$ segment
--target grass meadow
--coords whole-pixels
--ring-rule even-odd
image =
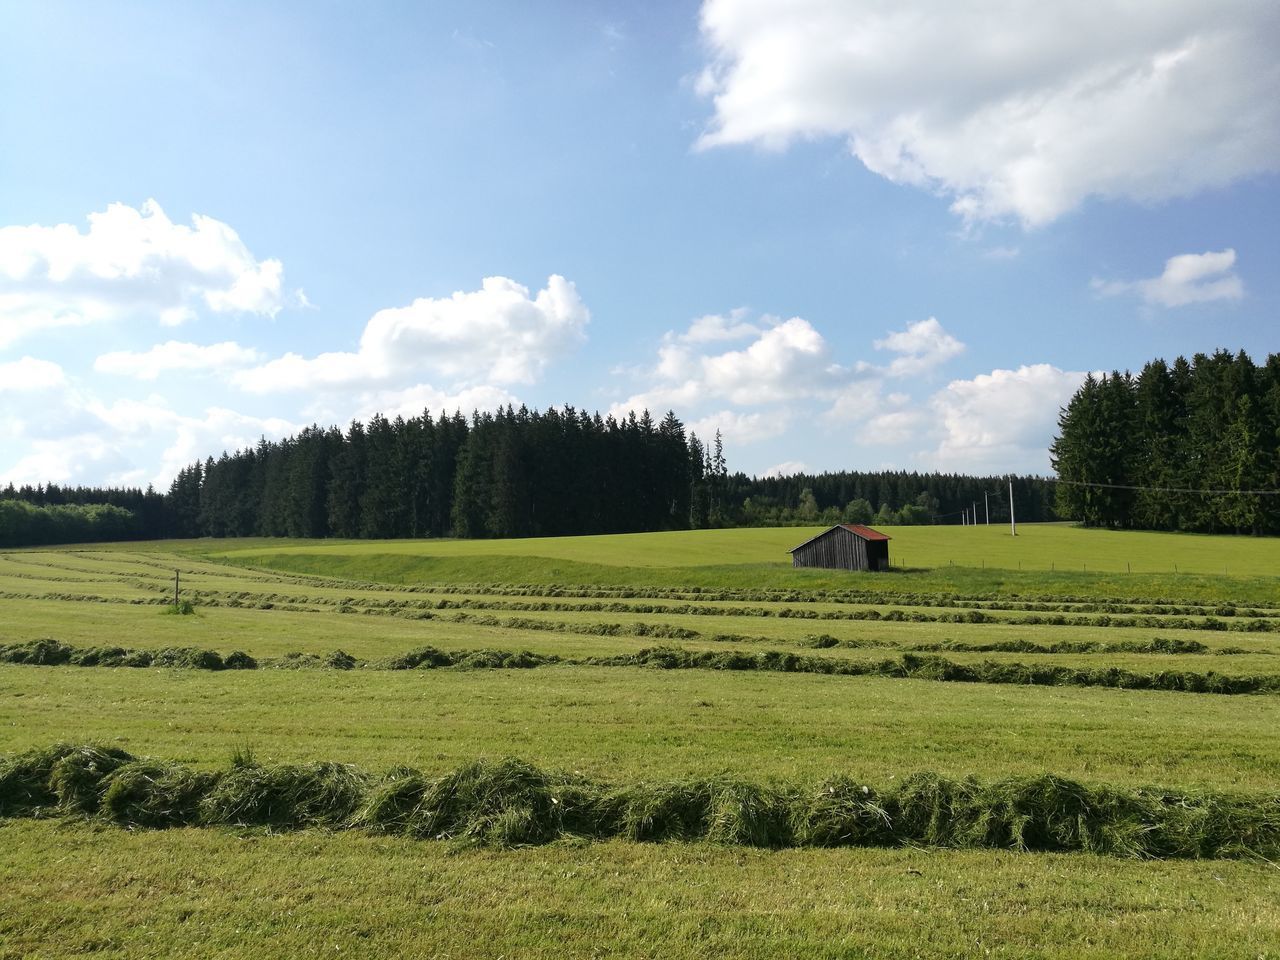
[[[1262,823],[1280,825],[1280,695],[1006,682],[941,682],[935,677],[586,664],[661,647],[696,653],[813,657],[852,663],[941,655],[954,665],[1163,675],[1280,678],[1280,541],[1261,539],[1088,531],[1061,525],[1022,525],[1015,541],[1004,527],[894,528],[892,558],[906,569],[878,575],[791,570],[786,551],[815,531],[775,529],[511,541],[187,541],[12,551],[0,554],[0,646],[52,640],[78,648],[197,649],[255,657],[258,669],[216,670],[0,663],[0,755],[86,741],[214,772],[249,752],[260,765],[339,762],[377,773],[406,764],[433,778],[473,761],[517,757],[544,769],[616,784],[670,784],[703,777],[778,786],[842,775],[886,788],[924,770],[959,780],[1054,776],[1140,796],[1185,791],[1257,798]],[[902,846],[770,849],[710,842],[560,839],[511,849],[338,829],[245,825],[130,829],[54,806],[0,820],[0,957],[159,956],[280,957],[358,953],[375,956],[1280,957],[1280,869],[1247,849],[1228,859],[1128,859],[1097,854]],[[526,651],[552,661],[529,669],[384,669],[378,665],[425,646],[445,653]],[[287,656],[338,651],[351,655],[355,669],[333,669]],[[193,616],[164,615],[176,569]]]

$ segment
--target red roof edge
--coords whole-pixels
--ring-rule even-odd
[[[866,540],[877,541],[886,541],[891,539],[891,537],[864,525],[854,524],[840,524],[841,527],[861,537]]]
[[[866,540],[873,541],[889,541],[890,537],[863,525],[849,524],[838,524],[825,530],[787,552],[793,553],[810,543],[830,533],[837,528],[842,528]]]

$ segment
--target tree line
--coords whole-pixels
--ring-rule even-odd
[[[1059,416],[1059,432],[1051,447],[1053,465],[1058,474],[1057,507],[1060,513],[1093,526],[1205,532],[1280,534],[1280,496],[1246,492],[1280,490],[1280,354],[1273,354],[1259,367],[1243,350],[1234,355],[1221,350],[1210,355],[1197,354],[1189,361],[1180,356],[1171,365],[1160,359],[1147,363],[1136,377],[1127,372],[1088,377]]]
[[[618,419],[565,406],[541,411],[508,407],[492,412],[388,419],[380,415],[346,428],[311,426],[294,436],[194,462],[180,471],[165,495],[154,490],[45,486],[0,489],[0,501],[20,501],[44,511],[37,523],[30,511],[0,515],[0,545],[121,539],[268,536],[320,538],[520,537],[578,535],[715,527],[834,523],[960,523],[960,511],[978,502],[979,520],[986,519],[984,494],[993,493],[992,519],[1007,520],[1004,479],[898,471],[831,473],[764,478],[729,472],[719,434],[704,443],[671,412],[656,422],[647,411]],[[1051,491],[1039,478],[1020,478],[1015,485],[1018,517],[1029,521],[1053,518]],[[107,503],[121,512],[100,515],[52,513],[53,508]]]
[[[705,446],[672,412],[657,422],[647,412],[618,419],[566,408],[542,411],[508,407],[492,412],[388,419],[378,414],[366,424],[355,420],[347,429],[309,427],[298,435],[192,464],[177,474],[167,498],[177,536],[239,537],[252,535],[314,538],[523,537],[633,532],[723,525],[725,466],[720,438]]]
[[[14,497],[0,499],[0,546],[19,546],[112,541],[139,539],[141,535],[136,513],[122,507],[106,503],[37,505]]]
[[[969,522],[1009,522],[1009,478],[1005,476],[979,476],[895,470],[872,472],[847,471],[759,478],[736,473],[729,478],[727,498],[732,504],[733,523],[744,526],[783,526],[848,522],[876,525],[962,524],[969,514]],[[1013,477],[1013,510],[1018,521],[1033,522],[1058,520],[1052,479],[1033,476]]]

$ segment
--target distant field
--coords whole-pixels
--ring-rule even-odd
[[[1007,525],[890,527],[892,563],[910,568],[937,568],[955,565],[1032,571],[1170,573],[1179,572],[1217,575],[1280,576],[1280,539],[1130,531],[1091,530],[1066,524],[1022,524],[1013,538]],[[788,550],[826,528],[763,528],[521,540],[284,542],[210,544],[211,550],[245,557],[309,555],[319,546],[332,555],[350,557],[387,555],[450,558],[503,556],[543,558],[613,566],[646,567],[691,567],[748,564],[790,565]]]
[[[407,763],[435,775],[475,759],[515,755],[545,768],[626,783],[719,775],[782,783],[841,774],[885,785],[922,770],[987,779],[1053,773],[1092,785],[1273,794],[1280,779],[1280,693],[1244,695],[863,676],[557,663],[529,669],[388,670],[375,664],[427,645],[441,651],[522,651],[569,660],[630,655],[654,646],[750,656],[766,651],[856,664],[938,652],[959,666],[990,664],[1153,675],[1280,677],[1280,540],[1104,532],[1028,524],[1015,542],[1004,528],[893,528],[893,558],[910,569],[880,575],[791,570],[786,551],[815,530],[745,530],[521,541],[298,542],[258,540],[126,544],[0,553],[0,645],[50,639],[78,647],[193,648],[258,657],[255,671],[0,664],[0,756],[65,740],[92,741],[213,770],[247,747],[263,762],[340,761],[376,771]],[[925,849],[757,850],[691,843],[560,842],[524,850],[459,850],[439,842],[308,831],[273,837],[258,828],[126,832],[93,824],[0,817],[0,959],[92,952],[122,958],[151,956],[180,941],[186,956],[279,957],[361,951],[376,956],[957,956],[1277,956],[1280,885],[1274,865],[1246,860],[1139,862],[1093,856]],[[325,655],[339,648],[368,665],[351,670],[271,668],[286,653]],[[176,568],[194,616],[164,615]]]
[[[1015,539],[1004,526],[937,526],[885,528],[893,538],[890,555],[896,570],[889,576],[791,569],[788,551],[824,528],[788,528],[699,531],[575,538],[471,541],[197,541],[184,546],[235,563],[294,572],[396,583],[441,582],[576,584],[680,585],[719,588],[873,589],[879,591],[978,592],[1116,597],[1169,597],[1267,602],[1280,596],[1280,539],[1092,530],[1061,524],[1024,524]]]

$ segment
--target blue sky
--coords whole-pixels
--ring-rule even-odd
[[[1017,4],[1004,0],[884,4],[870,0],[712,0],[706,3],[173,4],[3,3],[0,59],[0,482],[165,484],[185,462],[317,422],[501,403],[674,411],[703,435],[722,429],[731,466],[749,471],[879,468],[1044,472],[1057,409],[1088,370],[1139,368],[1148,358],[1243,347],[1259,360],[1277,349],[1280,169],[1280,15],[1271,3],[1182,1]]]

